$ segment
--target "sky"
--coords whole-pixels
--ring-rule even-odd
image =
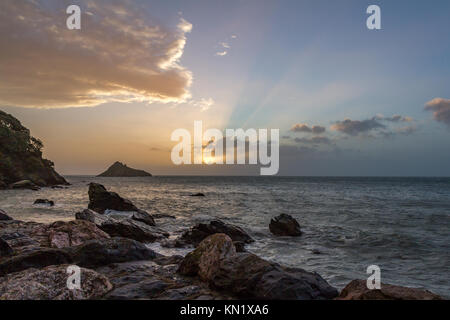
[[[44,142],[44,156],[55,162],[56,170],[63,174],[98,174],[116,161],[157,174],[232,175],[259,175],[258,165],[174,165],[169,155],[176,142],[171,141],[171,133],[180,127],[193,132],[194,120],[202,120],[204,128],[269,128],[280,129],[280,175],[325,176],[450,176],[450,36],[450,1],[366,1],[362,0],[322,1],[194,0],[172,1],[118,1],[2,0],[0,6],[0,109],[12,114]],[[66,9],[71,3],[81,7],[81,30],[68,30]],[[381,30],[369,30],[366,25],[367,7],[374,4],[381,8]]]

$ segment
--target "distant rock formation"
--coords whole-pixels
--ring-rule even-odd
[[[54,165],[52,161],[42,158],[42,153],[43,143],[38,139],[31,136],[29,130],[23,126],[15,117],[0,110],[0,189],[5,188],[19,181],[28,189],[30,185],[43,186],[50,186],[55,185],[68,184],[65,179],[54,170]],[[22,188],[21,184],[15,184],[14,188]]]
[[[98,177],[141,177],[152,176],[151,174],[143,170],[140,170],[131,168],[124,164],[120,162],[117,161],[112,165],[104,172],[98,175]]]

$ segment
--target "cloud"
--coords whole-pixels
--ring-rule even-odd
[[[65,107],[93,106],[109,101],[129,102],[133,101],[156,102],[183,102],[190,98],[189,87],[192,81],[192,73],[179,64],[179,60],[183,53],[186,42],[186,34],[192,30],[192,24],[180,17],[178,25],[170,27],[164,26],[148,17],[134,2],[126,2],[126,8],[118,1],[76,1],[82,9],[81,30],[67,30],[65,6],[59,1],[51,1],[51,6],[46,2],[36,0],[32,2],[25,1],[3,0],[0,15],[0,95],[0,103],[25,107],[54,108]]]
[[[228,42],[222,41],[224,42],[219,42],[219,46],[221,51],[216,52],[215,55],[218,56],[224,56],[228,54],[228,50],[231,48],[231,44]],[[238,37],[235,35],[233,35],[230,37],[232,41]]]
[[[199,100],[192,100],[191,99],[190,104],[201,109],[201,111],[206,111],[210,109],[214,104],[215,102],[212,98],[208,98],[208,99],[203,98]]]
[[[447,125],[448,126],[450,126],[450,99],[436,98],[426,103],[425,108],[425,110],[434,112],[433,113],[433,117],[435,121],[441,122]]]
[[[396,123],[403,122],[411,122],[414,120],[410,117],[406,116],[406,117],[399,115],[394,115],[390,117],[386,117],[382,115],[378,115],[374,117],[374,119],[383,121],[387,121]]]
[[[314,137],[306,138],[294,138],[295,142],[307,144],[316,144],[314,145],[321,144],[331,144],[331,139],[327,138],[329,137],[317,136],[312,136]]]
[[[306,124],[296,124],[292,126],[291,131],[294,132],[302,132],[307,133],[320,134],[325,132],[326,130],[326,128],[321,126],[315,125],[311,127],[310,127]]]
[[[355,136],[361,133],[365,133],[370,131],[374,129],[381,129],[387,127],[381,123],[375,118],[359,121],[361,120],[352,120],[347,118],[343,121],[338,121],[331,126],[331,129],[337,131],[350,135]]]

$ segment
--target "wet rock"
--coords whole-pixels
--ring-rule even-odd
[[[40,248],[34,251],[23,253],[2,261],[0,264],[0,276],[2,276],[10,273],[17,272],[30,268],[43,268],[50,265],[55,265],[66,264],[71,263],[73,259],[70,254],[62,249],[46,248]]]
[[[34,202],[34,204],[41,204],[50,206],[54,206],[54,201],[46,199],[36,199]]]
[[[121,287],[116,289],[108,295],[107,299],[117,300],[121,300],[140,299],[144,297],[149,299],[159,295],[165,291],[171,284],[158,279],[147,279],[137,283],[130,283]]]
[[[60,265],[56,266],[50,266],[40,270],[32,268],[0,278],[0,300],[76,300],[100,298],[112,289],[112,285],[106,277],[92,270],[81,268],[82,281],[81,282],[81,290],[69,290],[67,287],[67,269],[68,265]]]
[[[10,188],[15,189],[26,189],[35,190],[39,190],[39,187],[31,181],[29,180],[20,180],[10,185]]]
[[[375,289],[371,290],[367,288],[366,280],[353,280],[342,290],[337,300],[443,300],[443,298],[427,290],[417,289],[381,283],[381,289]]]
[[[48,226],[48,230],[49,242],[50,247],[59,248],[67,247],[72,246],[77,246],[89,240],[98,239],[106,239],[111,237],[106,233],[100,229],[93,223],[88,221],[82,220],[76,220],[67,222],[59,221],[53,223]]]
[[[299,236],[302,234],[299,223],[291,216],[286,214],[282,214],[278,216],[271,219],[269,227],[270,231],[275,235],[280,236]]]
[[[153,261],[158,264],[161,265],[165,266],[166,265],[178,265],[184,258],[183,256],[179,255],[175,255],[171,256],[161,256],[154,259]]]
[[[196,249],[188,254],[179,265],[178,272],[181,274],[190,276],[197,275],[202,279],[207,281],[207,280],[211,279],[218,270],[225,259],[236,255],[236,249],[230,237],[224,234],[219,233],[208,237],[200,243]]]
[[[0,239],[0,258],[10,256],[14,254],[14,251],[6,241],[1,238]]]
[[[45,231],[45,225],[39,223],[33,222],[25,222],[17,220],[7,220],[5,221],[0,221],[0,236],[13,248],[16,253],[22,253],[28,251],[33,250],[42,246],[48,246],[48,236]]]
[[[152,242],[166,238],[170,235],[159,228],[150,226],[142,222],[131,219],[123,216],[120,220],[115,218],[110,217],[107,215],[101,215],[91,210],[87,209],[80,212],[76,213],[76,219],[81,220],[86,220],[92,222],[97,225],[97,227],[113,237],[123,237],[145,242]]]
[[[245,243],[250,243],[254,241],[242,228],[229,224],[223,222],[219,220],[214,220],[208,224],[200,223],[196,225],[189,230],[183,233],[179,239],[176,239],[175,247],[181,247],[192,244],[190,245],[196,246],[203,240],[209,236],[218,233],[222,233],[227,235],[234,241]]]
[[[299,268],[288,268],[265,260],[251,253],[235,253],[231,240],[223,235],[214,235],[214,241],[208,238],[201,243],[196,250],[186,256],[178,270],[181,274],[192,276],[196,274],[213,288],[241,299],[265,299],[278,300],[299,299],[303,300],[316,299],[332,299],[338,295],[337,290],[329,285],[318,273],[311,273]]]
[[[8,216],[6,212],[0,209],[0,221],[13,220],[10,216]]]
[[[88,208],[93,210],[96,212],[103,214],[107,209],[119,211],[137,211],[139,210],[130,200],[120,197],[117,193],[108,191],[106,189],[103,185],[96,183],[90,183],[88,192],[89,196],[89,201]]]
[[[114,263],[142,260],[148,260],[156,258],[157,254],[152,250],[148,248],[143,244],[137,241],[130,239],[116,237],[114,238],[88,241],[77,247],[72,247],[65,249],[69,251],[75,264],[84,267],[96,267]]]
[[[153,217],[145,211],[140,209],[132,215],[131,219],[134,220],[142,222],[150,226],[154,226],[156,225]]]
[[[206,195],[202,193],[193,193],[195,194],[191,194],[190,196],[195,197],[203,197]]]

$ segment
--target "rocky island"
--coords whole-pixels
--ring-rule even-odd
[[[22,188],[37,189],[40,187],[68,184],[66,180],[55,171],[53,162],[42,157],[42,153],[43,143],[38,139],[30,135],[30,131],[19,122],[15,117],[0,110],[0,189],[8,188]]]
[[[112,165],[104,172],[98,175],[98,177],[145,177],[152,176],[151,174],[143,170],[140,170],[128,167],[127,165],[117,161]]]

